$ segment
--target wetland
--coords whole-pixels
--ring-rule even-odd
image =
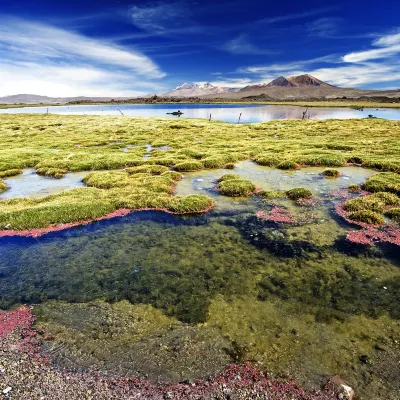
[[[319,389],[329,377],[339,376],[355,389],[361,399],[399,399],[400,353],[400,232],[398,214],[400,203],[400,123],[381,119],[320,120],[291,120],[239,125],[207,120],[155,118],[150,119],[121,116],[0,114],[0,181],[4,185],[0,198],[0,309],[9,310],[21,304],[32,304],[42,348],[54,367],[75,372],[98,371],[108,376],[145,378],[153,382],[178,382],[213,376],[232,363],[249,362],[274,377],[292,378],[308,389]],[[119,217],[101,219],[122,210]]]

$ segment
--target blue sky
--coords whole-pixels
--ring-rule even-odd
[[[267,82],[280,75],[288,76],[307,73],[337,86],[377,89],[400,89],[400,2],[393,0],[300,1],[232,0],[174,1],[76,0],[63,1],[45,0],[1,0],[0,17],[0,96],[22,93],[31,93],[52,96],[130,96],[164,92],[185,82],[211,82],[222,86],[239,87],[254,83]]]

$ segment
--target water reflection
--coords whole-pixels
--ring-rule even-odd
[[[237,123],[240,116],[240,123],[246,123],[263,122],[272,120],[291,119],[301,119],[307,108],[297,106],[275,105],[208,104],[179,104],[179,110],[183,113],[180,118],[199,118],[206,119],[219,120],[231,123]],[[125,116],[148,117],[164,117],[177,118],[178,116],[170,114],[178,109],[178,105],[172,104],[121,104],[119,105],[87,105],[40,107],[32,107],[1,109],[0,113],[10,113],[17,114],[24,113],[43,114],[48,112],[52,114],[93,115],[108,115],[121,116],[121,112]],[[348,108],[334,108],[312,107],[307,109],[306,118],[315,119],[339,119],[366,118],[370,115],[391,120],[400,120],[400,109],[391,109],[387,108],[373,109],[366,108],[362,111]]]

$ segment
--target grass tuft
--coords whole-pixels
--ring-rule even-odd
[[[292,200],[297,200],[303,198],[308,199],[312,197],[312,193],[310,190],[303,188],[294,188],[287,191],[286,192],[287,197]]]
[[[0,178],[12,177],[15,176],[22,174],[22,170],[20,169],[9,169],[11,170],[1,171],[0,172]]]
[[[200,170],[203,169],[203,164],[199,161],[184,161],[186,162],[179,163],[174,165],[174,169],[177,171],[187,172]]]
[[[337,178],[341,175],[339,171],[335,169],[327,169],[322,172],[322,175],[327,178]]]
[[[356,211],[349,214],[349,219],[350,219],[354,221],[375,225],[383,225],[384,221],[383,217],[379,214],[373,211],[369,210],[359,210],[361,211]]]

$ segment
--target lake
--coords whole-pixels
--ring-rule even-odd
[[[209,119],[211,114],[212,120],[219,120],[231,123],[237,123],[241,114],[240,122],[245,123],[252,123],[286,119],[301,119],[306,107],[279,105],[203,104],[119,104],[117,105],[86,105],[39,107],[31,107],[0,109],[0,114],[12,113],[17,114],[29,113],[38,114],[50,113],[55,114],[84,115],[112,115],[119,116],[123,115],[137,117],[162,117],[179,118],[168,113],[179,110],[184,113],[180,118],[198,118]],[[381,108],[373,109],[366,108],[362,111],[346,108],[312,107],[307,110],[306,117],[319,120],[330,119],[342,119],[365,118],[369,115],[390,120],[400,120],[400,109]]]

